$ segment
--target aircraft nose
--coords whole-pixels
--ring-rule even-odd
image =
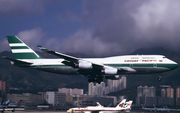
[[[174,65],[174,69],[178,68],[179,67],[178,63],[175,62]]]
[[[179,66],[176,62],[176,68],[180,67]]]

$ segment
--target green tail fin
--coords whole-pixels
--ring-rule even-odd
[[[41,57],[29,47],[22,41],[16,36],[6,36],[9,43],[10,47],[15,59],[40,59]]]

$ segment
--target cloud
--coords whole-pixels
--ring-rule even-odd
[[[180,13],[178,12],[180,9],[179,4],[180,6],[180,0],[174,0],[173,2],[169,0],[139,0],[135,1],[129,0],[124,1],[120,0],[115,0],[111,1],[107,0],[103,0],[93,1],[85,0],[87,1],[83,1],[82,22],[83,28],[76,33],[70,36],[64,43],[64,47],[67,51],[76,52],[80,52],[88,54],[92,53],[101,55],[103,53],[108,55],[113,54],[125,54],[130,53],[135,50],[139,48],[160,47],[167,48],[173,50],[179,51],[180,45],[180,25],[179,21],[180,17]]]
[[[45,10],[45,8],[44,8],[46,4],[53,3],[57,2],[57,0],[52,0],[54,1],[48,0],[0,0],[0,16],[9,17],[17,16],[22,15],[27,15],[38,14],[42,14]]]
[[[0,41],[0,52],[5,51],[9,51],[10,49],[9,45],[5,37],[4,38],[4,39]]]
[[[35,28],[30,30],[25,30],[18,33],[17,36],[25,43],[30,47],[33,49],[35,49],[39,43],[40,44],[43,40],[44,43],[46,41],[43,39],[46,34],[43,32],[41,28]]]
[[[132,16],[135,22],[135,24],[136,32],[140,34],[136,35],[138,36],[142,39],[140,40],[144,39],[146,40],[144,44],[148,44],[150,47],[153,43],[154,46],[162,46],[166,48],[168,44],[168,48],[178,50],[176,49],[180,47],[179,42],[180,44],[180,37],[179,39],[180,31],[179,33],[180,25],[179,21],[180,17],[180,13],[177,11],[180,10],[179,4],[180,6],[180,1],[178,0],[174,0],[173,2],[169,0],[161,0],[155,1],[157,0],[150,0],[152,1],[147,1],[143,3],[140,7],[138,7],[134,13],[131,13]]]
[[[116,44],[108,43],[110,44],[106,43],[105,43],[100,40],[101,39],[97,37],[93,37],[91,31],[89,30],[80,30],[68,38],[68,40],[64,41],[63,45],[59,48],[63,51],[67,53],[67,52],[72,53],[80,53],[85,54],[91,56],[100,56],[98,55],[104,56],[104,54],[107,55],[111,50],[111,52],[116,51]],[[115,49],[112,49],[113,48]]]

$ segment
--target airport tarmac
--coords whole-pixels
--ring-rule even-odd
[[[68,113],[65,111],[15,111],[15,113]],[[12,111],[6,111],[3,113],[12,113]]]
[[[65,111],[14,111],[17,113],[68,113]],[[119,112],[122,113],[146,113],[148,111],[141,112],[143,111],[139,112]],[[10,111],[6,111],[3,113],[13,113]],[[155,113],[159,113],[161,112],[157,112]],[[176,112],[172,112],[170,113],[174,113]]]

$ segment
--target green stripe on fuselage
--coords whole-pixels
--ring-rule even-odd
[[[134,68],[132,67],[137,68],[143,67],[141,68],[155,67],[159,67],[166,68],[171,70],[176,68],[178,65],[179,64],[104,64],[106,65],[114,67],[131,67]]]
[[[10,44],[13,43],[23,43],[17,38],[14,37],[16,36],[7,36],[7,39]]]
[[[33,52],[31,53],[13,53],[15,59],[38,59],[39,58],[40,59],[42,57],[37,57]]]
[[[30,49],[26,46],[12,46],[14,47],[9,47],[12,49]]]
[[[177,64],[155,64],[157,65],[151,64],[104,64],[106,65],[114,67],[125,67],[140,68],[166,68],[171,70],[176,68],[177,66]],[[52,67],[50,68],[57,67],[69,67],[71,66],[62,65],[64,64],[61,64],[57,65],[33,65],[30,67]]]

